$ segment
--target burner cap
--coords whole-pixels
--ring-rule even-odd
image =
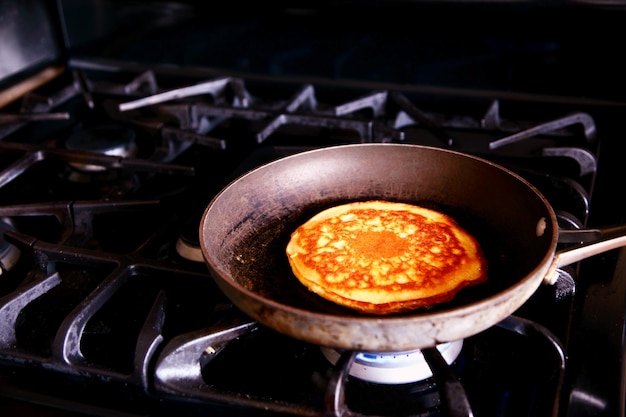
[[[104,125],[86,128],[75,133],[66,140],[66,148],[70,150],[95,153],[104,155],[126,157],[131,157],[136,155],[137,151],[137,146],[135,140],[135,132],[131,129],[123,126],[113,125]],[[72,166],[83,171],[94,172],[105,171],[105,167],[97,165],[77,163],[71,163]]]
[[[20,255],[20,250],[13,245],[5,241],[3,237],[5,230],[14,230],[14,228],[10,220],[11,219],[0,219],[0,276],[4,272],[11,270],[14,267],[18,260]]]
[[[372,353],[364,352],[358,353],[349,373],[352,376],[365,381],[382,384],[399,384],[417,382],[430,378],[433,374],[420,349],[403,352],[376,352]],[[438,350],[449,365],[459,356],[463,345],[463,340],[436,345]],[[322,347],[322,354],[334,365],[340,357],[340,352],[332,348]]]

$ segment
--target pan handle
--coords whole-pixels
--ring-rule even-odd
[[[559,250],[556,254],[556,268],[563,267],[577,262],[598,254],[621,247],[626,246],[626,225],[621,225],[617,226],[592,229],[564,230],[559,230],[559,242],[578,242],[578,244]]]

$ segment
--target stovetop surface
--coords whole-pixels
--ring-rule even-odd
[[[158,405],[180,406],[180,398],[190,394],[189,413],[201,412],[208,403],[219,408],[234,401],[255,410],[269,406],[271,412],[291,413],[290,406],[296,405],[297,413],[315,415],[324,402],[324,388],[331,372],[316,347],[291,340],[264,329],[239,337],[204,367],[200,376],[205,387],[196,391],[161,379],[155,396],[152,376],[146,380],[138,368],[154,369],[153,357],[146,363],[137,363],[136,335],[150,323],[160,328],[151,341],[161,348],[181,335],[218,327],[222,317],[228,317],[228,302],[214,287],[203,264],[180,257],[174,244],[181,235],[193,242],[199,216],[214,194],[234,178],[257,165],[315,146],[312,142],[293,142],[293,133],[278,132],[259,145],[247,131],[247,137],[226,135],[225,150],[211,142],[186,148],[174,158],[142,171],[138,161],[158,153],[158,145],[132,159],[112,176],[109,172],[77,175],[77,169],[51,150],[48,157],[5,185],[2,192],[13,207],[33,203],[25,211],[41,209],[43,214],[70,211],[77,220],[99,206],[90,219],[87,241],[78,228],[69,234],[44,214],[42,220],[27,219],[14,240],[34,250],[36,260],[53,261],[54,269],[33,270],[29,283],[57,271],[47,279],[54,288],[31,302],[20,314],[14,337],[20,342],[17,351],[5,345],[5,358],[11,362],[5,377],[13,398],[27,397],[57,406],[67,401],[64,385],[59,393],[51,382],[60,377],[63,383],[83,385],[82,373],[90,383],[81,387],[84,399],[97,389],[98,398],[76,404],[77,411],[91,407],[105,414],[112,403],[100,401],[104,392],[117,396],[129,388],[137,393],[117,402],[122,412]],[[542,288],[519,312],[520,316],[541,323],[541,331],[526,329],[519,334],[518,325],[504,324],[467,341],[457,367],[461,379],[484,381],[476,392],[469,383],[467,390],[471,403],[489,415],[551,415],[561,380],[558,347],[570,338],[570,324],[574,339],[588,341],[584,328],[589,317],[577,315],[590,299],[575,300],[573,288]],[[37,150],[50,136],[54,145],[103,122],[100,115],[70,124],[43,138],[25,134],[30,128],[8,135],[4,142],[10,149],[7,159]],[[80,350],[66,350],[85,313],[90,317],[82,331]],[[347,402],[358,412],[363,391],[356,390],[356,381],[347,392]],[[606,182],[581,179],[580,183],[602,198]],[[94,291],[105,295],[104,305],[93,310],[83,304],[85,299],[95,299]],[[576,343],[572,349],[574,365],[586,370],[589,359],[576,363],[579,348],[585,355],[587,346]],[[584,204],[574,197],[575,205],[567,208],[587,223]],[[605,255],[588,262],[610,268],[615,256]],[[432,386],[417,383],[395,390],[432,390]],[[151,129],[139,129],[138,143],[149,142]],[[32,373],[39,376],[44,386],[32,393]],[[21,279],[18,265],[15,281],[5,280],[7,294]],[[592,291],[597,284],[591,275],[580,282]],[[424,137],[433,142],[432,135],[419,135],[408,128],[410,141]],[[391,409],[389,403],[366,405],[380,412]],[[394,401],[400,415],[414,405]],[[572,172],[568,157],[566,163],[552,168]],[[265,381],[270,372],[278,382],[268,385]],[[149,111],[141,113],[143,123],[154,114]],[[112,163],[108,158],[100,158],[88,163]],[[93,92],[107,84],[93,81]],[[243,154],[233,143],[249,146]],[[32,147],[13,149],[12,144],[27,144]],[[563,139],[558,136],[547,140],[551,145]],[[469,143],[461,134],[457,146]],[[79,365],[68,367],[63,356]],[[523,333],[540,334],[529,340]],[[120,202],[131,203],[120,212]],[[183,167],[195,167],[192,176]],[[609,279],[600,285],[618,285]],[[133,98],[127,97],[114,102],[130,102]],[[520,381],[535,380],[531,387]],[[508,164],[510,155],[499,156]],[[496,404],[486,398],[500,397]],[[609,204],[607,218],[615,207]],[[361,97],[353,91],[345,96]],[[132,206],[137,200],[147,205]],[[536,358],[545,356],[547,365]],[[72,100],[84,100],[80,93]],[[356,140],[352,131],[346,138]],[[179,274],[173,283],[171,273]],[[433,145],[445,146],[435,139]],[[113,73],[113,78],[125,78]]]
[[[10,238],[22,248],[23,256],[13,270],[2,275],[1,301],[14,297],[18,288],[34,291],[12,326],[3,328],[1,389],[8,409],[25,414],[44,405],[53,416],[58,410],[97,415],[165,415],[180,409],[189,414],[221,413],[321,415],[333,370],[317,348],[258,327],[236,313],[213,284],[203,263],[185,258],[176,250],[179,240],[195,245],[198,218],[214,194],[230,181],[259,164],[315,146],[364,140],[361,124],[318,129],[311,134],[291,125],[270,132],[268,120],[280,112],[274,103],[287,104],[304,85],[313,85],[316,99],[331,109],[367,96],[373,104],[382,92],[399,91],[455,137],[454,147],[487,156],[524,173],[550,195],[556,205],[588,227],[626,223],[626,211],[614,188],[625,177],[621,120],[624,107],[618,91],[595,71],[618,72],[620,67],[591,65],[604,50],[595,43],[578,67],[569,66],[581,53],[568,48],[588,43],[579,37],[556,40],[554,31],[538,32],[536,42],[521,37],[513,27],[505,38],[494,39],[485,31],[472,32],[482,47],[468,50],[455,39],[432,36],[418,45],[412,30],[402,30],[401,53],[429,58],[407,63],[391,48],[384,28],[363,38],[362,28],[372,26],[373,20],[363,20],[346,30],[340,43],[317,32],[315,15],[292,10],[259,27],[253,18],[222,20],[207,38],[206,27],[183,11],[186,31],[157,25],[154,32],[133,32],[135,42],[101,44],[95,59],[90,53],[71,57],[69,71],[33,96],[31,104],[72,84],[72,97],[47,111],[75,113],[69,120],[3,127],[0,167],[4,170],[20,159],[33,162],[15,178],[0,175],[3,212],[21,225]],[[552,415],[556,403],[562,416],[622,414],[624,303],[624,250],[619,250],[585,259],[573,273],[577,282],[541,288],[518,313],[517,318],[467,340],[455,369],[479,415]],[[150,94],[150,76],[129,93],[121,91],[150,68],[155,72],[159,92],[231,75],[260,99],[251,106],[264,114],[262,121],[243,118],[215,121],[214,111],[223,104],[207,95],[118,113],[118,105]],[[352,380],[345,397],[353,412],[405,415],[410,410],[439,413],[439,396],[431,380],[398,387],[381,387]],[[174,379],[154,377],[159,361],[170,348],[232,324],[232,341],[211,360],[204,356],[197,386],[177,385]],[[67,152],[64,143],[82,131],[119,125],[135,133],[140,153],[123,159]],[[597,130],[590,141],[577,124],[564,135],[549,133],[488,154],[484,144],[520,129],[578,112],[591,115]],[[562,143],[586,147],[598,158],[597,170],[580,176],[577,158],[538,158],[537,149]],[[419,126],[405,114],[396,121],[411,142],[447,147],[435,131]],[[568,181],[544,180],[544,169],[576,178],[583,192]],[[478,121],[503,119],[496,132],[482,133]],[[439,34],[457,20],[433,20],[427,27]],[[309,42],[287,36],[302,31],[296,21],[311,29]],[[376,140],[387,140],[394,129],[378,125]],[[85,174],[85,164],[112,169]],[[384,65],[368,65],[372,51],[380,58]],[[560,375],[560,352],[566,355],[565,375]],[[331,21],[336,32],[344,14]],[[211,338],[202,347],[221,345]],[[136,17],[119,11],[115,18]],[[209,107],[188,105],[207,100]],[[20,113],[20,102],[7,110]],[[258,35],[266,47],[255,48]],[[397,111],[397,101],[385,110]]]

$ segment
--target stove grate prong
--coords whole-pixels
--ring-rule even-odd
[[[583,126],[585,138],[591,143],[596,137],[596,127],[593,118],[588,114],[579,112],[574,114],[543,123],[506,137],[493,141],[489,143],[489,149],[493,150],[514,143],[543,134],[549,133],[555,131],[574,125],[579,124]]]
[[[158,89],[156,78],[153,72],[148,70],[142,73],[135,78],[130,82],[124,86],[124,93],[128,95],[141,92],[143,87],[145,86],[149,94],[153,95],[157,93]]]
[[[329,417],[342,417],[347,415],[348,409],[346,402],[346,398],[345,388],[349,375],[349,371],[356,358],[358,352],[354,351],[344,351],[340,356],[336,364],[334,365],[333,372],[329,381],[324,401],[326,411],[325,415]]]
[[[15,292],[4,297],[0,298],[0,315],[2,319],[0,322],[0,351],[9,351],[15,349],[16,340],[15,329],[18,318],[23,309],[30,303],[58,285],[61,281],[58,273],[53,273],[44,279],[31,283]]]
[[[227,85],[232,82],[232,77],[224,77],[213,80],[175,89],[169,90],[149,96],[132,101],[119,104],[119,111],[126,111],[154,105],[174,100],[207,94],[214,96],[219,96]],[[236,89],[241,93],[241,88]],[[240,101],[245,103],[245,99]]]
[[[133,372],[130,378],[140,386],[147,390],[151,381],[151,363],[157,349],[164,339],[162,333],[163,328],[165,321],[165,310],[167,302],[167,297],[164,291],[159,291],[157,297],[139,334],[140,334],[135,350],[135,365],[133,368]]]
[[[317,100],[315,96],[315,91],[314,86],[307,84],[297,91],[287,105],[285,107],[285,111],[290,113],[294,113],[300,109],[311,110],[315,110],[317,107]]]
[[[206,384],[203,380],[201,372],[201,362],[209,360],[207,356],[215,357],[230,341],[259,329],[258,323],[241,315],[220,323],[210,328],[186,334],[179,335],[167,343],[157,361],[155,372],[155,384],[157,389],[171,393],[181,393],[192,396],[199,395],[206,391]]]
[[[335,107],[334,115],[338,116],[342,116],[353,113],[360,110],[368,108],[372,110],[374,118],[377,118],[385,114],[385,106],[387,102],[388,92],[386,91],[379,92],[375,92],[368,95]]]
[[[441,404],[445,411],[444,415],[451,417],[471,417],[474,415],[464,388],[437,348],[434,347],[421,350],[425,359],[432,371],[438,387],[439,392],[441,396]]]
[[[406,114],[409,118],[422,124],[446,146],[450,147],[454,145],[455,142],[453,138],[438,125],[425,113],[408,100],[405,96],[394,91],[391,95],[393,100]]]
[[[9,124],[27,122],[54,121],[61,120],[70,120],[70,115],[66,112],[59,112],[55,113],[20,113],[4,114],[0,114],[0,124]]]

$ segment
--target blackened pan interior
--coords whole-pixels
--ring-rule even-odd
[[[486,283],[462,290],[451,302],[405,314],[427,314],[487,300],[491,296],[507,290],[528,277],[539,265],[551,260],[556,242],[555,220],[553,212],[543,197],[530,185],[510,172],[483,160],[454,152],[413,145],[365,144],[334,147],[299,154],[267,164],[243,176],[224,189],[207,208],[200,233],[203,252],[215,278],[240,289],[243,297],[260,297],[270,303],[308,312],[360,316],[361,314],[331,303],[308,291],[291,272],[285,252],[286,245],[291,233],[311,216],[328,207],[346,202],[379,199],[412,203],[432,208],[450,215],[479,241],[488,262],[488,279]],[[537,236],[537,225],[541,218],[547,220],[548,228],[542,236]]]

